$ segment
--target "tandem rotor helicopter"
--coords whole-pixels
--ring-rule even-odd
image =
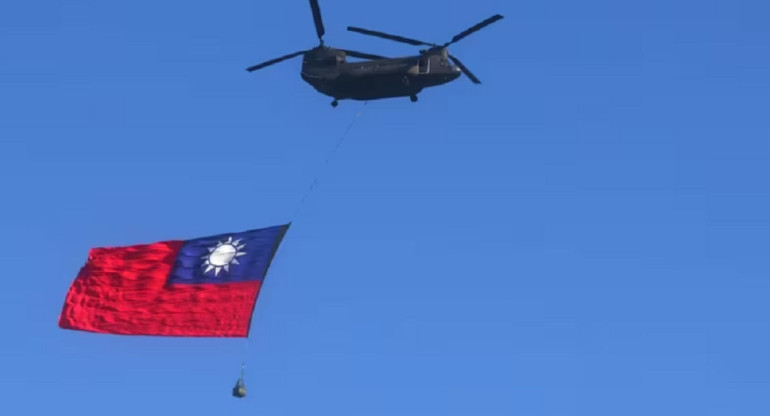
[[[479,79],[456,57],[448,53],[448,46],[485,27],[504,17],[497,14],[473,26],[453,37],[450,41],[440,45],[375,31],[354,27],[347,27],[349,31],[375,36],[417,46],[429,46],[419,51],[419,55],[393,58],[325,46],[323,39],[325,30],[321,16],[318,0],[309,0],[319,41],[319,45],[311,49],[296,52],[249,67],[247,71],[251,72],[298,56],[303,55],[301,78],[319,92],[333,98],[332,106],[336,107],[339,100],[347,99],[358,100],[372,100],[399,97],[409,97],[412,102],[417,102],[417,96],[424,88],[442,85],[457,79],[461,74],[465,74],[473,83],[480,84]],[[346,62],[346,56],[368,60],[357,62]]]

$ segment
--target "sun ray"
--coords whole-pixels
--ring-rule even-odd
[[[208,264],[208,266],[204,272],[204,273],[208,273],[210,270],[214,269],[214,266],[210,264]]]
[[[237,261],[238,260],[234,258],[233,260],[232,258],[231,264],[235,264],[237,265],[241,264]]]

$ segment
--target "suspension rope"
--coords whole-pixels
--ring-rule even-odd
[[[320,172],[315,175],[313,180],[300,201],[292,217],[292,222],[298,215],[306,200],[318,185],[318,179],[326,168],[347,137],[351,129],[359,118],[363,111],[363,108],[358,111],[336,143],[335,145],[329,153],[326,158]],[[362,107],[367,105],[368,101],[365,101]]]
[[[318,180],[325,168],[327,168],[329,164],[347,137],[350,131],[363,112],[363,108],[367,105],[368,101],[365,101],[361,109],[356,114],[347,126],[343,133],[339,138],[325,159],[320,171],[315,175],[311,184],[302,197],[292,217],[292,223],[294,220],[310,195],[318,185]],[[250,344],[251,336],[246,336],[244,344],[244,356],[248,355],[250,351]],[[259,309],[255,309],[254,314],[255,316],[252,320],[252,322],[260,321],[261,317],[261,313]],[[245,364],[245,360],[242,364],[242,378],[244,372]]]

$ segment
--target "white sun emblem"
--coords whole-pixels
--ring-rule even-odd
[[[206,259],[201,267],[205,267],[204,273],[214,270],[215,277],[219,274],[221,270],[225,269],[225,272],[229,272],[230,265],[239,263],[236,258],[247,254],[241,250],[247,245],[239,243],[242,240],[234,240],[230,236],[227,241],[220,241],[216,246],[208,248],[209,253],[201,258]]]

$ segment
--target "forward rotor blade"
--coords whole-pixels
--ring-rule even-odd
[[[375,31],[354,27],[349,26],[346,30],[373,36],[375,36],[392,40],[417,46],[423,45],[432,46],[436,45],[429,43],[413,39],[395,35],[393,35],[382,32]]]
[[[250,72],[266,67],[280,62],[303,54],[308,51],[299,51],[294,53],[270,60],[257,65],[252,66],[246,69]]]
[[[470,71],[461,61],[454,56],[453,55],[449,55],[449,56],[452,60],[462,71],[473,83],[477,84],[481,84],[480,80],[472,73]]]
[[[324,27],[319,5],[317,0],[309,0],[313,16],[314,22],[319,40],[320,42],[325,33],[325,29]]]
[[[460,40],[473,33],[499,20],[503,18],[503,15],[497,14],[471,27],[457,35],[453,37],[451,41],[444,44],[445,47]]]

